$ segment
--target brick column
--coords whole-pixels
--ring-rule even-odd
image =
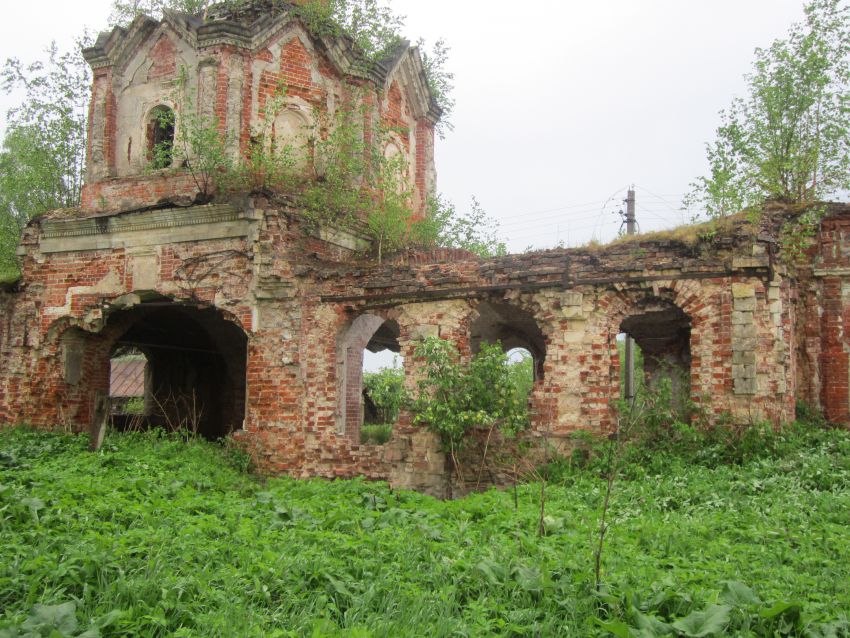
[[[823,278],[823,288],[821,325],[822,343],[820,358],[820,366],[823,380],[821,399],[825,417],[832,422],[850,422],[850,397],[848,393],[848,366],[850,366],[849,347],[845,326],[850,317],[850,282],[846,282],[841,278],[836,276]]]

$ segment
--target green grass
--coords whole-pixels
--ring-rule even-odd
[[[801,433],[794,449],[739,465],[689,465],[672,457],[615,484],[601,593],[594,593],[592,551],[605,482],[589,470],[562,471],[559,483],[547,487],[547,536],[538,537],[539,485],[520,486],[517,510],[511,492],[492,491],[449,503],[359,480],[330,482],[272,479],[265,482],[235,470],[226,450],[212,444],[150,434],[111,435],[100,453],[86,452],[86,438],[18,429],[0,431],[0,636],[570,636],[849,635],[845,621],[850,604],[850,436],[846,431]]]
[[[364,444],[375,445],[384,445],[391,439],[393,424],[388,422],[387,424],[363,424],[361,427],[360,438],[360,442]]]

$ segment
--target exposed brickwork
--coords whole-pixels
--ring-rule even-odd
[[[409,163],[416,191],[415,205],[421,208],[434,187],[433,153],[429,144],[438,115],[422,82],[421,61],[413,48],[401,53],[390,73],[381,67],[367,71],[347,43],[311,36],[301,23],[274,9],[270,15],[247,25],[225,11],[204,25],[219,34],[210,40],[194,21],[183,21],[178,14],[169,14],[159,23],[153,23],[138,41],[119,31],[98,41],[104,43],[83,52],[95,67],[89,134],[88,177],[82,200],[83,210],[107,212],[156,205],[161,199],[194,199],[200,189],[182,167],[192,161],[192,149],[176,144],[174,166],[167,172],[150,172],[149,110],[158,103],[176,110],[179,128],[181,105],[175,103],[173,79],[182,65],[186,70],[186,94],[192,96],[193,108],[216,119],[228,152],[234,159],[248,152],[253,136],[265,128],[275,133],[274,124],[263,123],[269,99],[283,92],[283,114],[290,109],[306,122],[304,127],[292,126],[286,134],[299,136],[294,144],[304,144],[304,137],[327,134],[340,108],[363,109],[366,139],[372,140],[374,123],[382,121],[392,129]],[[258,37],[256,49],[246,43],[245,28]],[[100,183],[115,179],[131,182],[126,185]],[[126,46],[138,47],[130,56]],[[309,163],[313,153],[308,149],[305,155]],[[387,86],[388,100],[381,99]],[[197,30],[190,38],[186,30]]]
[[[116,205],[121,209],[130,210],[159,204],[170,201],[190,201],[197,193],[197,186],[191,174],[181,169],[164,169],[140,176],[108,179],[85,185],[82,197],[82,207],[87,210],[101,212],[115,210]]]
[[[386,98],[386,106],[382,114],[383,123],[386,128],[395,132],[399,139],[401,139],[406,149],[409,149],[410,143],[410,136],[409,125],[410,117],[400,88],[397,82],[392,82]]]
[[[434,161],[434,125],[423,118],[417,124],[415,142],[415,156],[414,160],[415,172],[414,180],[415,192],[419,199],[420,205],[424,211],[429,191],[428,185],[429,177],[429,169],[433,171]]]
[[[50,217],[29,229],[23,240],[26,274],[19,291],[3,295],[3,373],[0,377],[0,418],[44,425],[61,422],[83,429],[90,418],[94,392],[108,387],[108,353],[147,305],[125,298],[141,288],[182,306],[216,309],[209,331],[231,323],[246,335],[244,423],[230,423],[268,471],[332,477],[361,474],[443,494],[445,463],[433,437],[402,413],[393,441],[383,448],[359,444],[360,364],[363,349],[379,325],[390,319],[397,326],[408,386],[414,388],[418,364],[413,354],[417,339],[430,334],[452,340],[466,357],[485,301],[530,319],[542,334],[545,360],[531,395],[532,436],[548,436],[557,445],[568,445],[575,430],[611,431],[620,386],[616,336],[635,317],[674,312],[688,319],[687,358],[688,392],[710,417],[745,424],[765,419],[778,423],[794,418],[795,362],[810,356],[809,343],[821,344],[816,364],[825,389],[820,404],[834,420],[847,419],[846,290],[839,275],[821,276],[818,289],[824,311],[816,334],[796,339],[793,308],[800,283],[783,275],[778,263],[750,257],[762,249],[753,235],[731,235],[712,248],[695,249],[670,241],[638,241],[595,250],[562,250],[481,260],[461,250],[399,256],[379,267],[351,261],[351,253],[306,234],[298,222],[297,210],[255,199],[243,215],[250,227],[237,237],[160,243],[144,250],[132,245],[133,234],[113,237],[128,248],[41,253],[44,231],[66,222]],[[64,360],[78,348],[82,353],[73,384],[64,378]],[[203,214],[200,207],[172,213],[175,225],[183,215]],[[850,211],[841,209],[836,219],[850,218]]]
[[[148,83],[129,87],[156,104],[176,56],[196,55],[167,17],[154,39],[140,44],[154,64],[127,70],[109,65],[113,50],[87,51],[96,64],[89,140],[89,177],[80,211],[57,211],[31,223],[22,237],[23,279],[0,296],[0,422],[87,428],[98,393],[109,391],[109,359],[116,346],[146,349],[157,392],[195,399],[205,408],[204,433],[213,437],[230,431],[249,448],[265,471],[303,476],[382,478],[398,485],[445,495],[447,464],[434,436],[402,410],[389,445],[360,444],[362,352],[380,327],[392,324],[409,389],[414,389],[422,365],[413,354],[418,340],[429,335],[449,339],[466,358],[493,335],[505,335],[534,354],[537,374],[529,400],[532,427],[526,436],[567,448],[577,430],[604,434],[614,429],[620,377],[617,334],[626,331],[645,347],[647,375],[669,364],[681,374],[677,387],[700,407],[709,421],[746,425],[765,420],[776,423],[793,420],[798,397],[836,421],[850,423],[850,335],[850,207],[833,206],[801,265],[787,262],[781,251],[778,228],[797,212],[769,206],[759,228],[738,219],[710,242],[643,238],[594,249],[554,250],[482,260],[462,250],[397,255],[377,266],[353,252],[363,239],[348,231],[305,225],[296,200],[281,195],[190,206],[197,190],[189,173],[180,168],[136,173],[126,138],[136,134],[137,104],[116,100],[116,87],[137,76]],[[365,106],[366,135],[373,135],[378,122],[391,126],[409,154],[419,202],[433,189],[433,113],[403,81],[420,70],[412,54],[398,63],[409,72],[382,78],[346,75],[326,43],[313,41],[296,23],[281,22],[255,52],[227,37],[203,45],[204,64],[198,75],[204,109],[215,114],[235,153],[245,150],[262,107],[281,80],[289,87],[288,97],[306,102],[327,117],[356,94]],[[117,146],[129,151],[116,165]]]
[[[168,36],[163,34],[150,51],[151,67],[148,74],[148,80],[161,80],[174,77],[177,71],[177,61],[176,59],[177,49],[174,43]]]
[[[117,113],[117,100],[111,83],[109,81],[104,99],[105,107],[105,122],[103,134],[103,143],[106,168],[106,175],[111,176],[115,174],[117,145],[116,135],[117,133],[117,125],[116,121]]]

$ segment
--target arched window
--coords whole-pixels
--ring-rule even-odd
[[[147,139],[148,157],[154,169],[166,168],[172,166],[175,132],[175,115],[172,109],[164,105],[160,105],[151,110],[147,125]]]
[[[365,443],[384,443],[389,439],[394,424],[398,417],[403,380],[402,362],[398,340],[399,327],[396,321],[384,319],[374,315],[365,314],[358,317],[343,335],[340,345],[341,369],[340,381],[339,432],[350,436],[353,440]]]
[[[617,339],[618,358],[622,361],[620,379],[622,397],[632,401],[642,388],[648,388],[653,392],[657,391],[661,383],[668,383],[674,408],[683,412],[683,417],[690,399],[691,385],[690,373],[691,363],[690,342],[691,318],[674,304],[658,299],[647,299],[638,304],[621,322]],[[625,363],[627,347],[631,349],[634,368],[630,379]],[[630,347],[627,338],[633,340]]]
[[[482,302],[477,306],[478,316],[471,326],[470,333],[470,344],[473,353],[478,353],[481,342],[492,343],[500,342],[506,353],[511,353],[515,350],[525,351],[532,359],[533,380],[543,379],[546,351],[545,338],[534,317],[528,312],[506,302],[493,302]],[[519,360],[523,355],[518,353],[511,357],[511,361]]]

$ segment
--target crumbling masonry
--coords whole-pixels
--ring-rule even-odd
[[[387,446],[361,445],[363,351],[386,348],[402,354],[409,384],[416,376],[415,343],[425,335],[449,339],[468,355],[484,340],[527,349],[534,356],[536,377],[530,399],[531,435],[566,443],[576,430],[604,433],[613,427],[613,405],[619,395],[618,333],[628,332],[643,349],[648,374],[662,367],[679,370],[682,387],[710,418],[740,423],[792,421],[796,398],[822,410],[831,421],[850,422],[848,314],[850,310],[850,207],[831,206],[800,265],[791,267],[781,248],[781,228],[796,213],[770,205],[757,226],[740,219],[705,237],[647,236],[602,247],[547,251],[487,259],[452,250],[400,255],[380,265],[363,257],[364,239],[350,230],[305,224],[296,199],[266,194],[197,204],[195,187],[176,150],[173,166],[149,169],[157,109],[180,109],[170,101],[175,79],[183,68],[199,108],[215,115],[234,156],[246,151],[267,99],[281,82],[287,86],[286,105],[274,125],[277,136],[322,135],[322,119],[355,94],[364,102],[366,131],[382,123],[395,131],[385,151],[405,156],[420,204],[434,187],[433,132],[440,113],[428,90],[417,50],[403,46],[392,59],[364,71],[348,41],[313,36],[287,11],[199,19],[171,12],[161,21],[140,17],[129,27],[102,36],[85,54],[94,71],[86,186],[81,209],[51,213],[30,223],[20,243],[23,278],[0,294],[0,422],[88,428],[98,395],[110,392],[110,359],[119,347],[138,349],[146,356],[146,401],[191,396],[201,433],[213,437],[231,434],[251,447],[266,471],[306,476],[382,478],[396,485],[440,492],[446,464],[433,437],[403,413]]]

